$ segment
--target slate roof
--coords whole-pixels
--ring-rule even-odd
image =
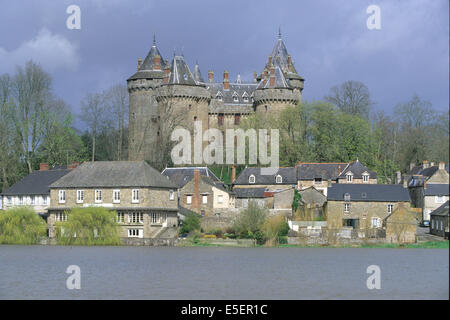
[[[428,183],[430,184],[426,184],[426,188],[424,188],[424,195],[427,196],[435,196],[433,195],[440,196],[449,196],[449,184],[434,184]]]
[[[286,79],[280,66],[276,65],[275,64],[274,69],[275,73],[274,74],[275,80],[273,85],[270,85],[270,76],[271,78],[270,71],[267,77],[262,79],[259,84],[258,83],[257,89],[276,88],[290,88],[290,87],[287,80]]]
[[[235,188],[234,191],[235,195],[236,193],[236,198],[264,198],[264,193],[266,188]]]
[[[173,168],[166,168],[160,173],[163,175],[168,177],[174,184],[178,186],[178,188],[182,188],[186,184],[193,178],[194,174],[194,170],[200,170],[200,175],[203,176],[210,177],[212,181],[214,181],[217,183],[222,183],[214,174],[208,167],[175,167]]]
[[[299,163],[296,167],[298,179],[301,180],[312,180],[316,178],[322,178],[322,180],[336,180],[339,175],[348,165],[348,163]]]
[[[366,167],[358,160],[356,160],[348,165],[344,170],[339,176],[339,178],[345,178],[348,172],[352,172],[353,173],[353,177],[357,179],[362,179],[362,175],[365,171],[366,172],[370,174],[370,178],[377,178],[377,176],[376,172],[370,170]]]
[[[197,62],[196,64],[193,71],[193,77],[197,84],[204,83],[204,80],[199,67],[199,66]]]
[[[50,186],[51,184],[70,172],[72,170],[64,169],[49,169],[51,170],[39,171],[35,171],[31,173],[15,184],[6,190],[2,194],[3,196],[24,195],[50,195]]]
[[[205,183],[215,187],[223,191],[227,192],[229,191],[225,189],[224,184],[220,181],[216,181],[216,180],[206,176],[201,176],[202,181]]]
[[[165,61],[162,56],[158,48],[157,49],[155,38],[153,44],[149,52],[140,67],[138,71],[132,76],[128,80],[143,79],[164,78],[164,72],[163,70],[166,65]],[[154,59],[158,54],[161,58],[161,70],[155,70]]]
[[[252,98],[255,90],[256,90],[257,84],[253,83],[229,83],[229,90],[224,90],[224,85],[221,81],[220,83],[207,83],[206,86],[207,90],[209,90],[213,99],[218,99],[218,95],[222,95],[222,101],[225,106],[253,106]],[[248,102],[244,102],[244,96],[248,96]],[[237,96],[238,101],[234,101],[234,96]]]
[[[176,185],[149,165],[144,161],[97,161],[95,162],[85,162],[69,173],[50,185],[50,188],[70,188],[115,187],[149,187],[172,188],[176,188]]]
[[[168,84],[172,84],[193,85],[197,85],[197,82],[195,81],[193,76],[183,56],[175,55],[172,60],[169,78]]]
[[[449,200],[442,205],[430,213],[431,216],[436,216],[434,215],[443,216],[449,216]]]
[[[402,185],[372,184],[333,184],[332,187],[327,187],[327,197],[328,201],[344,201],[344,194],[350,194],[350,201],[371,201],[394,202],[410,201],[409,190]]]
[[[281,185],[292,184],[297,184],[296,169],[292,167],[279,168],[277,173],[272,175],[261,175],[261,168],[257,167],[247,167],[242,171],[233,183],[235,185],[254,185],[249,183],[249,176],[254,174],[255,178],[255,185],[273,185],[277,184],[276,181],[276,176],[281,174],[282,178],[282,183],[278,183]]]

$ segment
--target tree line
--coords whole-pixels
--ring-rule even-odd
[[[0,75],[0,187],[3,191],[26,175],[39,168],[39,164],[45,162],[52,166],[61,166],[77,162],[97,160],[124,160],[128,158],[127,149],[128,131],[127,127],[128,113],[128,93],[125,85],[114,85],[104,91],[96,93],[89,93],[84,97],[79,106],[80,114],[76,115],[72,113],[71,108],[65,101],[54,94],[52,87],[52,77],[33,61],[28,61],[25,66],[18,66],[14,74],[6,74]],[[80,119],[83,125],[84,130],[80,130],[75,127],[75,119]]]

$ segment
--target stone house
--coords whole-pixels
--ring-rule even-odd
[[[47,220],[49,232],[49,237],[55,237],[55,222],[67,220],[66,212],[75,207],[82,207],[101,206],[117,212],[117,220],[120,225],[120,238],[157,238],[166,233],[174,233],[178,225],[178,202],[177,187],[167,177],[162,175],[156,170],[143,161],[99,161],[97,162],[86,162],[50,185],[50,199],[51,207],[48,208],[49,216]]]
[[[235,197],[233,193],[226,190],[223,184],[210,177],[200,174],[200,170],[195,169],[193,178],[182,187],[179,190],[180,201],[180,206],[204,216],[209,216],[220,215],[221,212],[235,207]]]
[[[444,237],[448,240],[449,230],[449,201],[446,202],[436,209],[430,214],[430,233],[439,236]]]
[[[313,186],[304,189],[299,191],[301,198],[296,218],[303,221],[309,221],[320,220],[324,218],[324,209],[327,201],[327,197],[320,191]]]
[[[409,206],[405,206],[403,203],[399,203],[394,211],[386,217],[383,221],[383,225],[385,229],[386,241],[393,243],[416,243],[417,223],[416,216]]]
[[[404,186],[400,185],[364,184],[333,184],[328,190],[326,210],[325,211],[329,229],[339,229],[343,227],[349,227],[356,231],[361,231],[373,229],[382,229],[382,223],[384,219],[394,212],[400,204],[406,208],[410,208],[410,199],[408,191]]]
[[[267,197],[265,197],[265,193],[266,187],[262,187],[260,188],[238,188],[234,189],[236,200],[235,204],[236,208],[247,208],[250,201],[256,202],[258,206],[268,208],[269,206]]]
[[[25,206],[32,207],[34,211],[44,218],[47,218],[47,208],[51,205],[50,192],[50,185],[54,182],[70,172],[70,171],[78,166],[78,162],[68,166],[49,167],[48,163],[40,163],[40,170],[34,171],[7,189],[2,194],[2,206],[4,210],[19,206]]]
[[[297,176],[297,189],[300,190],[308,188],[313,186],[317,190],[321,191],[326,196],[328,187],[335,183],[349,183],[356,184],[360,183],[375,184],[377,183],[377,174],[366,167],[357,160],[349,163],[300,163],[296,166]]]

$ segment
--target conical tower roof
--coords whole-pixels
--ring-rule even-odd
[[[194,80],[198,83],[203,83],[205,82],[203,78],[199,67],[198,62],[196,62],[196,64],[194,68],[193,75]]]
[[[173,58],[171,65],[169,81],[167,82],[170,84],[197,85],[197,84],[183,56],[175,55]]]
[[[152,71],[156,70],[155,67],[155,65],[154,60],[155,56],[159,56],[161,61],[161,68],[157,70],[163,70],[165,66],[165,62],[158,48],[157,47],[155,38],[154,36],[153,43],[153,44],[149,52],[143,62],[140,68],[140,71]]]

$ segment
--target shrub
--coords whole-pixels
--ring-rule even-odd
[[[237,218],[234,223],[234,229],[239,235],[252,234],[260,230],[268,214],[268,209],[259,207],[257,203],[253,201],[250,201],[248,207],[240,213],[240,214]]]
[[[40,217],[32,208],[24,207],[18,208],[9,209],[2,213],[0,213],[0,244],[20,244],[27,245],[38,244],[41,238],[46,236],[46,231],[47,229],[45,220]]]
[[[67,221],[63,222],[58,222],[56,225],[56,236],[59,244],[66,245],[120,245],[119,230],[119,226],[116,220],[117,215],[116,211],[111,211],[102,207],[88,207],[86,208],[74,208],[67,212]]]
[[[281,242],[279,242],[281,238],[286,236],[289,230],[289,227],[284,217],[280,216],[274,216],[268,218],[265,222],[262,228],[268,245],[272,245]]]
[[[185,219],[182,223],[182,227],[180,229],[180,234],[189,233],[193,231],[201,229],[200,228],[200,221],[199,217],[195,214],[189,214],[191,215],[187,215]]]

